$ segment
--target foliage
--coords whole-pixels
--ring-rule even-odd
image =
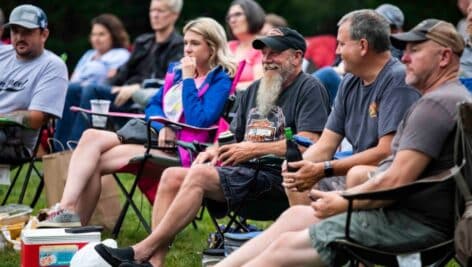
[[[51,36],[46,47],[58,54],[66,53],[69,55],[68,66],[71,71],[78,59],[89,46],[87,38],[90,28],[89,22],[94,17],[102,13],[113,13],[119,16],[124,22],[131,37],[134,38],[141,33],[150,31],[147,12],[150,0],[83,0],[79,1],[63,0],[35,0],[9,0],[1,2],[0,6],[7,15],[17,5],[25,3],[31,3],[42,7],[48,15],[51,32]],[[335,0],[321,1],[293,0],[289,1],[283,0],[257,0],[266,11],[277,13],[285,17],[293,28],[297,29],[303,34],[307,36],[324,33],[336,34],[336,23],[342,15],[352,10],[362,8],[373,8],[386,1],[382,0]],[[392,0],[388,2],[399,6],[405,13],[407,29],[413,26],[421,20],[428,17],[434,17],[450,21],[454,23],[458,21],[461,16],[456,6],[456,0],[418,0],[414,1],[398,0]],[[226,11],[231,1],[212,1],[208,0],[194,1],[186,0],[178,26],[179,30],[187,20],[200,16],[210,16],[223,23]]]

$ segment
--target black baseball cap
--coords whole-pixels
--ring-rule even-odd
[[[273,29],[269,32],[267,36],[261,37],[254,40],[252,44],[253,48],[260,50],[267,46],[277,51],[283,51],[287,49],[301,50],[304,54],[306,50],[306,44],[305,40],[301,34],[295,30],[287,27],[278,27]]]
[[[25,28],[32,29],[40,28],[43,29],[47,28],[48,23],[46,14],[42,9],[38,7],[33,5],[26,4],[15,7],[10,14],[8,23],[4,27],[9,27],[12,25],[18,25]]]

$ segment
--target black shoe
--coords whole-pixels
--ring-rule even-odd
[[[119,267],[122,263],[133,262],[134,260],[134,252],[132,248],[131,247],[123,248],[112,248],[105,245],[101,243],[100,243],[95,246],[95,249],[100,256],[109,264],[113,267]]]
[[[147,262],[142,263],[130,262],[125,262],[127,263],[122,263],[122,264],[118,266],[121,267],[153,267],[151,263]]]

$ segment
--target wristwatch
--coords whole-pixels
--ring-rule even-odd
[[[334,175],[334,172],[333,167],[331,163],[331,161],[325,161],[324,164],[324,173],[325,177],[330,177]]]

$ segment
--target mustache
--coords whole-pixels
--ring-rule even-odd
[[[28,43],[24,41],[19,41],[14,44],[16,45],[28,45]]]

